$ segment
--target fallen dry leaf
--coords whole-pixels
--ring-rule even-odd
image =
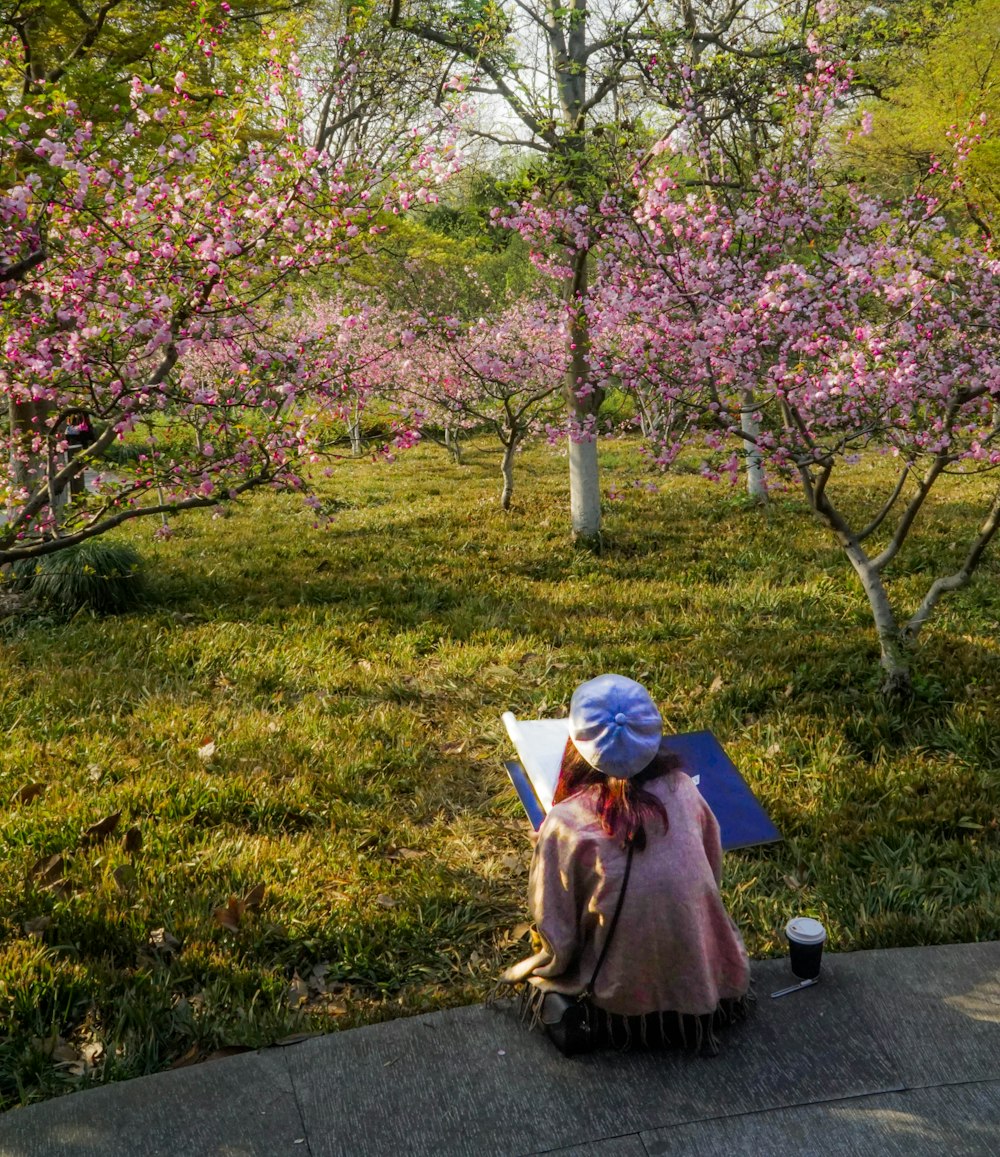
[[[329,993],[324,981],[320,978],[311,978],[309,984],[311,995],[315,997],[323,997]]]
[[[163,927],[151,931],[149,937],[149,942],[150,946],[159,951],[168,954],[176,952],[180,946],[179,940]]]
[[[52,917],[47,915],[40,915],[28,920],[23,923],[23,929],[27,935],[40,939],[45,930],[52,924]]]
[[[48,857],[44,857],[36,862],[29,871],[29,879],[35,880],[41,887],[49,887],[57,883],[61,878],[64,866],[64,860],[61,854],[57,853]]]
[[[461,754],[466,748],[468,740],[463,738],[463,740],[452,742],[442,745],[441,750],[443,754]]]
[[[47,785],[41,782],[29,782],[21,787],[13,796],[13,801],[22,804],[29,804],[39,797],[44,791]]]
[[[221,926],[231,931],[238,931],[241,925],[242,919],[247,911],[256,911],[261,905],[265,895],[265,885],[261,882],[242,898],[230,894],[227,904],[213,909],[213,917]]]
[[[501,857],[500,864],[509,871],[514,871],[521,867],[522,863],[519,857],[512,853],[508,853]]]
[[[213,908],[213,917],[220,926],[234,932],[239,930],[242,917],[246,909],[244,902],[234,895],[230,895],[227,905]]]
[[[290,1005],[294,1008],[298,1008],[308,1000],[309,996],[309,987],[299,976],[295,971],[288,990],[288,998]]]
[[[243,903],[246,910],[253,911],[259,909],[265,897],[265,885],[261,882],[243,897]]]
[[[516,941],[521,939],[531,931],[531,923],[523,922],[514,926],[511,934],[513,939]]]
[[[376,903],[383,908],[390,909],[396,907],[399,901],[386,894],[381,894],[376,897]]]
[[[84,1076],[90,1073],[103,1055],[103,1045],[97,1040],[77,1045],[77,1059],[65,1063],[66,1070],[71,1074],[77,1076]]]
[[[200,760],[204,763],[208,763],[212,758],[216,750],[216,745],[214,741],[209,741],[198,748],[197,755]]]
[[[769,746],[766,750],[766,756],[773,757],[781,753],[781,745],[775,742],[769,745]]]
[[[724,683],[721,675],[717,675],[709,687],[709,694],[716,694],[723,688]]]
[[[197,1045],[192,1045],[183,1055],[170,1064],[170,1069],[177,1069],[190,1066],[198,1062],[199,1056],[199,1049]]]
[[[138,827],[131,827],[125,834],[123,838],[123,847],[126,853],[130,855],[135,855],[142,849],[143,845],[142,833]]]
[[[85,830],[81,839],[81,843],[88,846],[97,845],[103,842],[114,832],[120,822],[121,812],[119,811],[109,815]]]
[[[61,1043],[55,1045],[49,1055],[51,1060],[57,1064],[72,1064],[80,1061],[80,1055],[74,1047],[66,1043]]]
[[[324,995],[328,992],[324,977],[327,966],[316,966],[312,971],[308,981],[310,992],[319,995]]]
[[[791,890],[800,890],[803,886],[802,882],[798,880],[794,875],[786,874],[782,877],[785,883]]]

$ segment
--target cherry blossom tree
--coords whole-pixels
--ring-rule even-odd
[[[301,339],[333,355],[342,383],[340,400],[326,398],[324,407],[317,407],[317,419],[331,425],[331,438],[342,440],[345,430],[354,458],[364,453],[363,418],[371,403],[384,403],[383,410],[399,410],[397,395],[401,392],[396,371],[407,321],[388,306],[383,294],[368,300],[356,297],[316,295],[302,304],[289,321]],[[414,444],[420,437],[414,424],[404,421],[393,423],[380,443],[380,450]],[[383,422],[384,414],[379,413],[379,422]]]
[[[644,152],[652,140],[650,127],[683,114],[692,83],[699,89],[701,139],[721,156],[752,152],[769,131],[771,78],[797,71],[805,33],[817,19],[813,0],[760,0],[754,4],[717,0],[678,0],[663,5],[637,0],[602,5],[591,0],[475,0],[457,5],[436,0],[388,0],[388,24],[404,38],[442,50],[471,96],[484,98],[480,120],[469,130],[482,139],[530,161],[534,187],[508,217],[513,227],[530,222],[537,253],[548,260],[567,310],[565,401],[567,415],[571,521],[574,539],[584,545],[600,546],[601,508],[596,434],[605,381],[591,361],[591,285],[603,211],[609,197],[626,198],[635,154]],[[685,72],[679,105],[673,79]]]
[[[389,159],[409,171],[409,186],[395,184],[387,167],[356,156],[332,159],[299,141],[304,115],[294,46],[272,29],[232,87],[195,100],[182,70],[168,87],[132,78],[130,103],[113,123],[95,126],[54,83],[0,114],[0,289],[3,349],[0,383],[8,411],[0,496],[8,515],[0,530],[0,563],[40,555],[79,542],[136,517],[169,514],[214,504],[262,486],[301,487],[303,462],[317,452],[312,416],[350,406],[352,368],[339,356],[338,329],[304,339],[287,320],[296,286],[321,269],[337,271],[380,229],[379,215],[406,205],[430,168],[421,127],[413,126],[410,156]],[[68,443],[66,425],[82,412],[97,436],[87,448]],[[86,496],[66,506],[69,483],[86,471],[97,471]],[[14,78],[25,70],[16,38],[0,68]],[[217,26],[202,20],[194,34],[201,50],[211,54]],[[107,471],[104,458],[117,442],[126,448]]]
[[[514,493],[514,461],[519,450],[532,433],[561,430],[561,393],[565,371],[565,309],[560,301],[539,295],[518,300],[490,315],[466,324],[453,316],[434,320],[423,317],[411,319],[413,341],[401,352],[397,371],[403,396],[414,407],[417,418],[439,422],[453,440],[461,430],[490,429],[502,445],[500,507],[509,511]]]
[[[658,449],[664,462],[697,436],[713,451],[730,453],[724,470],[736,476],[746,449],[773,478],[797,481],[812,509],[838,542],[865,589],[879,639],[887,693],[904,692],[910,685],[908,649],[943,596],[967,583],[1000,525],[1000,489],[968,533],[964,557],[955,572],[933,578],[919,604],[906,610],[893,604],[889,580],[893,563],[900,559],[936,486],[945,476],[968,477],[1000,466],[1000,265],[989,243],[950,232],[943,197],[961,195],[963,167],[976,142],[974,134],[956,138],[954,160],[935,163],[924,187],[902,204],[892,205],[856,187],[824,185],[823,133],[828,132],[849,79],[817,54],[812,75],[795,93],[797,122],[794,145],[759,171],[743,199],[685,191],[673,175],[677,168],[666,149],[659,169],[644,176],[637,220],[617,225],[618,260],[605,263],[603,299],[630,336],[607,371],[626,383],[655,383],[670,421],[661,428]],[[889,454],[900,463],[896,482],[887,494],[872,496],[872,508],[860,515],[838,499],[836,482],[870,453]]]

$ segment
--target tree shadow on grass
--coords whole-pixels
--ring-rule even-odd
[[[912,704],[884,704],[877,691],[880,678],[874,634],[860,605],[846,631],[839,608],[826,613],[818,595],[778,588],[746,609],[734,597],[728,610],[637,607],[633,599],[603,591],[598,606],[584,583],[555,599],[531,580],[499,587],[494,575],[456,566],[447,578],[423,574],[379,574],[372,564],[349,575],[321,574],[306,586],[292,580],[293,566],[286,562],[270,573],[265,607],[290,624],[299,610],[326,610],[325,625],[351,627],[363,621],[369,639],[423,629],[428,653],[442,640],[459,646],[496,629],[510,642],[522,641],[527,650],[568,648],[587,657],[591,669],[646,668],[675,686],[683,673],[692,683],[722,677],[725,688],[708,710],[695,713],[729,727],[777,707],[787,714],[788,685],[795,700],[814,697],[846,717],[846,733],[863,760],[879,749],[902,750],[913,741],[915,720],[947,732],[951,701],[959,701],[971,670],[977,681],[1000,680],[1000,660],[986,650],[966,644],[956,650],[954,641],[928,628],[928,641],[914,656],[916,695]],[[228,580],[210,579],[200,604],[210,620],[255,623],[262,606],[240,596]],[[395,698],[414,702],[422,692],[399,684],[391,689]],[[699,599],[701,587],[693,583],[690,593]]]

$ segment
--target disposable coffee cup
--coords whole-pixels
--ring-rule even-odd
[[[786,926],[785,933],[789,944],[791,971],[799,979],[814,979],[819,975],[823,948],[826,938],[826,931],[819,921],[806,917],[794,917]]]

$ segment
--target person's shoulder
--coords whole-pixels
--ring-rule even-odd
[[[685,768],[677,767],[659,776],[649,785],[658,797],[669,806],[678,807],[699,808],[704,802],[700,791],[689,772]]]
[[[540,837],[545,831],[571,833],[581,833],[586,831],[598,822],[593,803],[593,799],[596,789],[592,788],[585,788],[551,807],[544,820],[540,832]]]
[[[687,769],[680,765],[674,765],[665,770],[650,781],[648,786],[673,793],[686,792],[692,789],[697,790],[693,782],[691,775]]]

